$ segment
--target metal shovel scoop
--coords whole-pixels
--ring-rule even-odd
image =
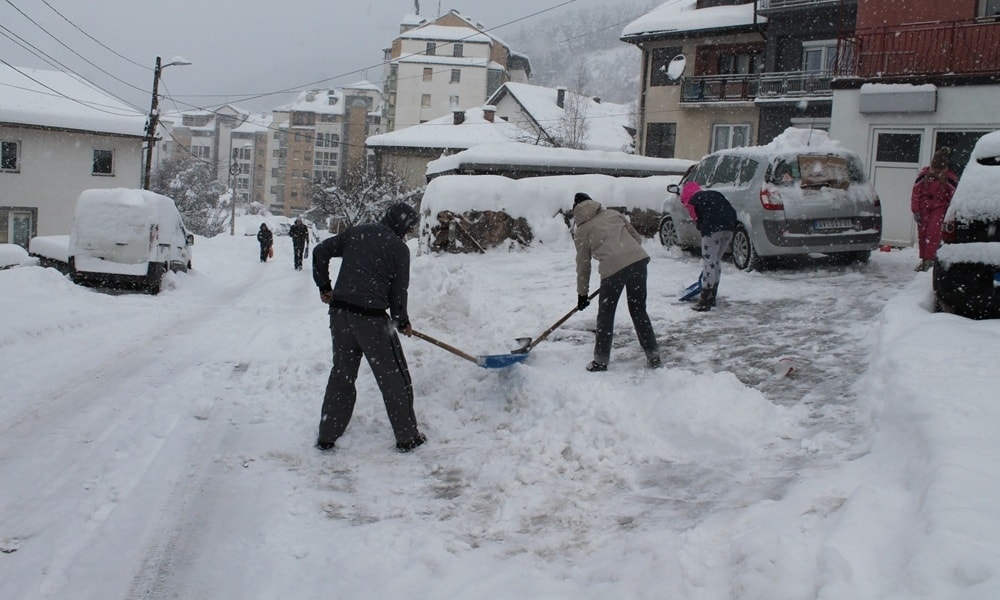
[[[474,356],[467,353],[432,337],[415,330],[411,330],[413,336],[428,342],[471,362],[483,368],[491,369],[504,368],[523,361],[527,358],[527,354],[514,354],[484,355]]]

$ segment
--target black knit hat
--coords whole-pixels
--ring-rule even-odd
[[[398,203],[389,207],[386,211],[381,221],[385,225],[394,231],[398,236],[403,237],[412,227],[418,223],[419,217],[416,211],[411,207],[404,203]]]
[[[581,192],[577,192],[574,197],[574,207],[581,202],[592,199],[588,194]]]

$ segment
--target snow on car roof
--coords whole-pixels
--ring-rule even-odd
[[[995,131],[980,138],[973,150],[970,160],[963,173],[949,208],[946,218],[961,221],[968,221],[987,217],[1000,218],[1000,197],[996,190],[1000,189],[1000,164],[983,164],[982,159],[993,157],[1000,157],[1000,131]]]

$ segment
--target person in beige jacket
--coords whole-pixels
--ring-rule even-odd
[[[576,248],[576,262],[578,299],[577,310],[584,310],[589,304],[589,286],[592,258],[599,262],[600,289],[594,357],[586,369],[592,372],[607,370],[612,345],[615,314],[622,291],[626,292],[629,311],[641,346],[645,353],[648,366],[655,368],[661,365],[658,344],[646,307],[648,254],[642,249],[640,236],[622,214],[614,210],[606,209],[585,193],[577,193],[574,198],[573,216],[575,223],[574,239]]]

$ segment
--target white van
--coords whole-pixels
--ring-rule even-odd
[[[84,190],[78,198],[69,241],[68,260],[70,275],[74,282],[109,287],[141,288],[152,294],[159,293],[163,276],[167,269],[186,272],[191,266],[191,247],[194,242],[193,235],[187,232],[180,214],[171,198],[146,190],[121,188]]]

